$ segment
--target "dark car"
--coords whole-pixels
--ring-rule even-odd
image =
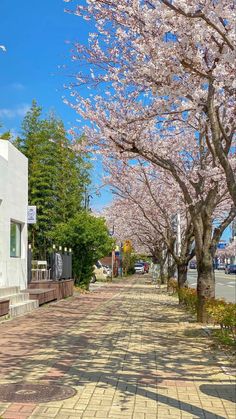
[[[227,265],[225,268],[225,273],[228,274],[236,274],[236,264],[229,264],[231,265]]]
[[[191,260],[189,263],[189,268],[192,269],[196,269],[197,268],[197,264],[195,260]]]

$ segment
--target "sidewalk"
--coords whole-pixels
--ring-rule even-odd
[[[1,398],[1,384],[23,382],[42,384],[49,385],[59,384],[72,387],[77,391],[73,397],[59,401],[23,403],[0,402],[0,417],[4,419],[41,419],[46,418],[67,419],[90,418],[164,419],[183,418],[225,418],[236,419],[235,406],[232,400],[235,390],[232,376],[225,374],[217,363],[208,345],[208,339],[202,332],[201,326],[188,322],[188,316],[179,309],[176,300],[157,290],[153,285],[145,284],[143,277],[104,286],[91,293],[70,298],[37,310],[32,314],[0,324],[0,400]]]

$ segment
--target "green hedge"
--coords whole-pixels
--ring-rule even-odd
[[[197,305],[198,301],[197,294],[196,290],[192,288],[185,287],[178,290],[178,293],[181,303],[185,305],[188,310],[193,314],[196,314],[197,312]]]
[[[233,303],[229,303],[222,299],[211,298],[206,301],[206,311],[208,315],[208,322],[212,323],[216,325],[220,325],[221,331],[221,336],[226,336],[230,339],[236,344],[236,304]],[[195,289],[190,288],[186,287],[178,290],[178,285],[176,280],[171,279],[169,283],[169,289],[174,293],[178,292],[179,298],[182,304],[193,314],[197,314],[197,306],[198,302],[197,293]]]
[[[219,324],[222,330],[223,329],[228,329],[233,335],[235,339],[236,335],[235,337],[236,328],[236,304],[230,303],[228,303],[221,299],[209,299],[206,304],[206,310],[210,318],[214,324]]]

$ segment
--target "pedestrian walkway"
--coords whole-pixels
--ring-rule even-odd
[[[203,334],[200,326],[190,322],[187,314],[180,310],[175,299],[149,284],[142,277],[111,284],[107,284],[91,293],[77,296],[47,306],[25,316],[0,324],[0,396],[2,384],[24,382],[35,384],[71,386],[76,392],[72,397],[63,400],[40,403],[36,401],[30,403],[20,402],[0,402],[0,417],[4,419],[33,419],[54,418],[58,419],[99,418],[155,419],[192,418],[226,418],[235,419],[234,390],[233,377],[224,373],[214,357],[208,343],[208,338]]]

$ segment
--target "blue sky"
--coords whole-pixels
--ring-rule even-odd
[[[35,99],[45,112],[52,110],[62,119],[67,129],[75,125],[77,116],[75,112],[63,103],[62,97],[66,92],[63,86],[70,80],[71,69],[70,60],[70,51],[71,47],[68,42],[78,40],[85,43],[91,29],[88,23],[71,14],[65,13],[64,8],[69,6],[61,0],[42,0],[38,1],[26,0],[0,0],[0,9],[1,22],[0,29],[0,45],[4,45],[7,49],[6,53],[0,50],[0,66],[1,70],[0,85],[0,114],[1,132],[11,129],[14,134],[20,132],[21,122],[33,99]],[[105,204],[111,200],[111,195],[109,191],[103,190],[100,198],[94,194],[91,204],[94,208],[100,209]],[[100,165],[96,164],[93,174],[93,180],[95,184],[100,183],[101,169]]]
[[[6,46],[8,52],[0,54],[1,74],[1,95],[0,102],[1,108],[10,109],[12,113],[11,121],[4,119],[4,123],[18,127],[19,118],[25,106],[30,104],[34,97],[46,110],[53,109],[60,115],[68,126],[75,118],[75,114],[62,103],[61,97],[64,93],[63,85],[66,81],[66,69],[60,70],[58,66],[63,65],[69,61],[69,54],[70,46],[64,41],[76,39],[86,39],[85,24],[82,31],[80,27],[81,21],[74,16],[64,13],[64,7],[65,3],[61,0],[43,0],[37,1],[27,0],[17,1],[1,0],[0,7],[1,18],[0,35],[0,43]],[[4,116],[0,111],[0,117],[2,121]]]
[[[0,51],[0,69],[1,74],[0,81],[0,122],[2,126],[0,133],[10,129],[15,133],[20,132],[20,124],[33,99],[36,99],[46,112],[53,110],[61,118],[68,129],[75,125],[77,116],[74,111],[64,104],[62,98],[66,92],[63,85],[70,80],[71,69],[70,60],[70,45],[67,41],[75,41],[86,42],[88,34],[92,30],[90,23],[70,14],[64,13],[64,8],[69,6],[61,0],[0,0],[0,9],[1,22],[0,29],[0,45],[5,45],[7,52]],[[113,198],[108,190],[101,190],[101,196],[97,197],[94,193],[91,202],[91,206],[96,209],[100,209]],[[93,173],[93,182],[98,185],[101,181],[102,170],[100,164],[96,164]],[[230,233],[229,228],[224,234],[223,239],[227,239]]]

